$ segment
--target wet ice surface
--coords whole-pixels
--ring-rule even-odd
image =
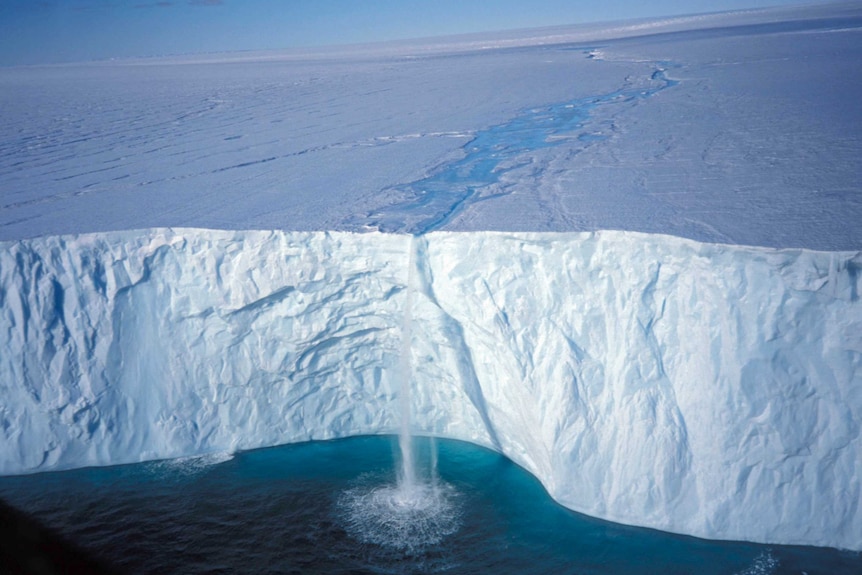
[[[606,139],[605,135],[586,130],[593,111],[602,107],[617,107],[650,97],[676,83],[665,75],[665,63],[657,63],[655,71],[638,85],[628,81],[625,87],[609,93],[526,111],[508,122],[478,131],[464,148],[462,158],[440,166],[423,179],[388,190],[402,199],[379,210],[356,217],[351,223],[388,232],[419,234],[446,228],[448,223],[481,202],[518,192],[520,181],[501,183],[505,175],[530,163],[530,154],[574,140],[567,148],[570,156]]]
[[[858,186],[862,153],[860,9],[852,4],[805,11],[704,17],[686,23],[713,28],[614,40],[509,46],[501,37],[477,46],[489,49],[422,50],[410,45],[374,52],[287,55],[211,62],[153,61],[0,70],[0,239],[159,226],[289,229],[505,230],[562,231],[617,229],[667,233],[705,241],[821,249],[857,249],[862,243],[862,201]],[[664,68],[677,85],[658,91],[653,74]],[[482,156],[453,191],[447,184],[462,177],[478,146]],[[595,104],[617,93],[631,97]],[[768,23],[792,14],[791,23]],[[652,96],[633,97],[642,88]]]
[[[608,140],[575,156],[564,147],[547,149],[536,155],[529,170],[540,166],[544,175],[530,192],[479,206],[454,224],[461,229],[510,225],[500,223],[505,213],[517,210],[522,216],[513,226],[524,229],[607,228],[666,233],[708,241],[781,247],[800,246],[818,249],[842,249],[862,246],[862,194],[859,189],[862,113],[848,96],[862,92],[862,80],[853,61],[860,57],[860,29],[858,20],[834,26],[788,31],[779,26],[737,31],[681,34],[670,37],[626,41],[607,46],[605,57],[621,60],[667,59],[679,65],[668,72],[680,84],[636,105],[630,112],[615,113],[611,108],[597,109],[592,118],[597,131],[609,134]],[[517,181],[517,172],[505,178]]]
[[[531,102],[535,85],[548,86],[546,97],[559,102],[574,93],[613,89],[613,80],[595,81],[579,88],[566,63],[529,71],[536,58],[529,52],[491,56],[492,66],[477,54],[415,59],[389,57],[364,60],[347,56],[316,61],[121,66],[115,65],[2,70],[0,168],[3,183],[2,236],[7,239],[43,234],[182,225],[222,228],[345,229],[345,222],[364,206],[375,207],[381,200],[381,188],[419,178],[444,158],[457,156],[476,128],[501,122]],[[567,60],[582,61],[582,55],[571,54]]]

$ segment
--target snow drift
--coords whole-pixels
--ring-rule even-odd
[[[623,232],[569,234],[511,233],[434,233],[419,237],[380,234],[247,232],[157,228],[149,231],[49,237],[0,244],[0,473],[9,474],[182,456],[360,434],[392,433],[398,428],[397,379],[409,261],[416,261],[410,343],[413,372],[413,427],[416,432],[462,439],[497,449],[536,475],[556,500],[573,509],[615,521],[712,538],[862,548],[862,439],[862,304],[859,299],[862,253],[777,250],[699,243],[672,237]]]

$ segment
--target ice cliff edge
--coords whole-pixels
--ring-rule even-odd
[[[699,243],[672,237],[619,232],[573,234],[435,233],[415,238],[400,235],[155,229],[90,235],[47,237],[0,244],[0,470],[5,474],[180,456],[358,434],[394,432],[398,428],[397,378],[409,260],[417,262],[411,328],[414,427],[417,432],[463,439],[498,449],[539,477],[553,497],[570,508],[607,519],[710,538],[862,548],[862,301],[862,253],[764,249]]]

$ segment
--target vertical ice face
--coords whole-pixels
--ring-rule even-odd
[[[861,254],[774,250],[705,244],[669,237],[617,232],[578,235],[528,234],[430,235],[426,262],[433,300],[457,330],[481,396],[474,401],[497,448],[539,476],[555,499],[574,509],[613,520],[708,537],[852,546],[860,540],[859,430],[862,405],[862,305],[859,300]]]
[[[2,473],[139,460],[338,436],[362,429],[372,433],[393,427],[398,413],[389,409],[388,369],[398,355],[404,240],[394,236],[211,232],[155,230],[72,237],[53,237],[4,245],[0,258],[3,311],[0,336],[5,353],[0,368],[2,392]]]
[[[0,256],[0,436],[0,473],[11,473],[124,462],[368,433],[393,433],[399,428],[398,380],[408,261],[415,258],[410,321],[413,429],[492,446],[536,474],[556,499],[572,508],[604,518],[699,536],[860,548],[861,535],[859,429],[862,418],[862,253],[764,249],[706,244],[670,237],[618,232],[576,234],[436,233],[418,237],[376,234],[248,232],[157,230],[43,238],[2,244]]]

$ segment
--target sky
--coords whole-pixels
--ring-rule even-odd
[[[261,50],[371,42],[477,32],[740,9],[802,2],[798,0],[370,0],[50,0],[0,0],[0,66],[67,62],[245,50]]]

